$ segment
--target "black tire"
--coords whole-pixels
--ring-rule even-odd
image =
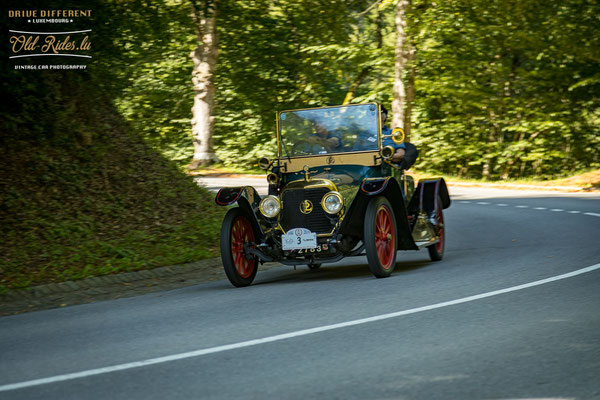
[[[247,257],[243,249],[244,243],[255,242],[257,235],[252,225],[250,217],[242,208],[232,208],[227,212],[222,223],[220,241],[221,257],[225,272],[230,282],[237,287],[242,287],[250,285],[253,281],[256,275],[258,268],[258,261],[256,257]]]
[[[395,216],[390,203],[385,197],[380,196],[370,200],[367,206],[364,221],[364,236],[363,240],[370,269],[374,276],[378,278],[382,278],[389,277],[394,269],[396,261],[397,232]]]
[[[314,264],[311,263],[307,264],[307,265],[310,270],[315,270],[320,268],[322,264],[318,263]]]
[[[440,196],[437,196],[436,206],[433,217],[435,222],[434,228],[436,235],[440,237],[440,241],[433,245],[427,247],[431,261],[439,261],[443,259],[444,252],[445,246],[445,223],[443,213],[442,201]]]

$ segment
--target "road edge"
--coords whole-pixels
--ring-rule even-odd
[[[10,289],[5,293],[0,295],[0,316],[7,316],[26,312],[57,308],[100,301],[131,297],[152,293],[162,292],[214,281],[226,279],[220,257],[216,257],[188,263],[103,276],[85,278],[80,280],[46,284],[22,289]],[[267,270],[278,264],[268,263],[259,267],[259,270]]]

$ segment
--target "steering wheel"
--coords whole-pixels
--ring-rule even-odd
[[[326,139],[312,136],[314,140],[304,139],[297,142],[292,146],[292,153],[300,155],[304,154],[308,155],[313,154],[318,154],[311,151],[305,150],[308,148],[312,150],[312,146],[316,145],[322,147],[326,152],[330,152],[330,146]]]

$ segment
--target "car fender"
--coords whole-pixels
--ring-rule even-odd
[[[450,207],[451,201],[445,180],[441,177],[436,179],[419,180],[417,186],[409,203],[408,208],[409,212],[416,213],[422,210],[430,214],[435,208],[438,197],[441,199],[443,209]]]
[[[364,221],[364,217],[368,203],[373,198],[379,196],[384,196],[389,200],[394,212],[396,221],[398,242],[397,240],[397,250],[417,250],[418,248],[413,240],[410,226],[402,192],[399,184],[394,177],[384,177],[380,178],[368,178],[364,179],[358,192],[348,210],[340,227],[340,233],[355,236],[358,231],[362,240]]]
[[[250,215],[252,219],[251,220],[256,232],[260,234],[261,240],[264,236],[264,233],[258,218],[260,212],[259,209],[261,198],[255,188],[251,186],[245,186],[241,187],[237,187],[221,188],[215,198],[215,202],[220,206],[228,206],[236,203]]]

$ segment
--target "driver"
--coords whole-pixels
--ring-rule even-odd
[[[323,153],[323,149],[326,152],[333,152],[337,151],[341,149],[341,135],[337,132],[331,132],[322,124],[318,122],[314,122],[313,125],[315,132],[307,138],[307,142],[310,143],[310,152],[314,154]]]

